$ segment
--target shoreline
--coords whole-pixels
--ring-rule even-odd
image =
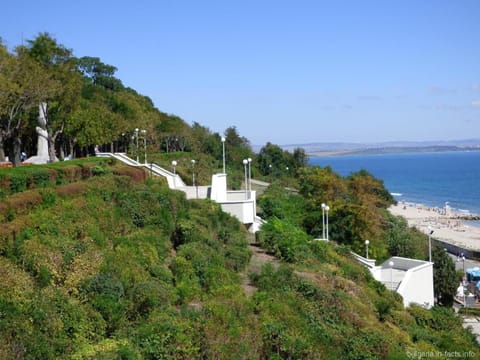
[[[323,150],[311,149],[306,151],[308,156],[313,157],[330,157],[354,155],[385,155],[408,154],[424,154],[447,153],[472,152],[480,151],[480,148],[476,147],[443,147],[433,146],[405,147],[397,147],[365,147],[346,149],[341,149]]]
[[[466,224],[465,222],[479,220],[480,216],[473,214],[466,214],[446,208],[441,209],[428,207],[421,204],[416,204],[399,201],[396,205],[392,205],[388,209],[391,214],[405,218],[410,227],[414,227],[427,235],[430,230],[429,225],[433,231],[432,239],[437,239],[450,244],[455,245],[468,250],[480,251],[480,227]]]

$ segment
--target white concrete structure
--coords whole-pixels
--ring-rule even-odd
[[[46,125],[47,125],[46,115],[47,111],[47,104],[42,102],[39,106],[38,126],[36,126],[36,131],[38,135],[37,140],[37,155],[30,157],[25,160],[26,163],[39,164],[44,164],[48,163],[50,159],[48,151],[48,134]]]
[[[97,153],[96,155],[102,157],[113,157],[129,165],[145,167],[154,175],[165,177],[170,189],[179,190],[185,192],[187,199],[210,199],[220,204],[223,211],[229,213],[237,218],[241,222],[249,227],[249,231],[254,232],[258,231],[264,221],[256,215],[256,192],[251,190],[250,186],[246,184],[247,189],[238,191],[231,191],[227,190],[227,173],[213,174],[211,186],[187,186],[178,174],[173,173],[153,163],[140,163],[132,159],[123,153]]]
[[[371,268],[375,267],[376,260],[374,259],[368,259],[353,252],[352,253],[352,254],[358,262],[365,266],[370,270]],[[320,238],[319,240],[321,240]]]
[[[237,191],[227,191],[227,175],[222,173],[223,174],[214,174],[212,177],[212,184],[210,196],[210,199],[217,202],[221,205],[223,211],[227,212],[236,217],[244,224],[252,224],[251,231],[254,232],[261,226],[262,220],[256,216],[256,192],[249,189]]]
[[[379,266],[368,267],[375,279],[383,283],[389,290],[394,290],[402,296],[404,306],[407,307],[412,304],[416,304],[430,309],[434,304],[433,275],[433,263],[431,262],[399,257],[392,257]]]

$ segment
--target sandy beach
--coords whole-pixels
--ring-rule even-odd
[[[468,249],[480,251],[480,227],[468,225],[468,221],[464,221],[461,217],[461,214],[453,212],[449,209],[430,208],[419,204],[415,204],[398,202],[398,204],[390,207],[389,210],[393,215],[402,216],[408,221],[409,226],[414,227],[428,235],[429,225],[434,231],[432,238],[437,239]]]

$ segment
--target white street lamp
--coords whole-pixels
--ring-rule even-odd
[[[369,240],[365,240],[366,252],[366,257],[368,260],[369,256],[368,248],[369,246]]]
[[[247,158],[246,160],[245,158],[243,161],[245,176],[245,199],[248,199],[247,193],[248,187],[247,169],[248,162]]]
[[[249,196],[250,198],[251,186],[251,165],[252,159],[250,158],[247,159],[248,163],[248,181],[249,185],[248,183]]]
[[[173,167],[173,172],[175,176],[176,172],[177,161],[175,160],[174,159],[171,163]]]
[[[394,290],[393,287],[393,272],[394,262],[392,261],[389,262],[390,270],[390,289],[393,290]]]
[[[330,207],[328,205],[325,207],[326,215],[326,239],[328,242],[329,238],[329,228],[328,230],[329,222],[328,214],[330,209]]]
[[[225,156],[225,144],[226,138],[224,137],[221,138],[223,153],[223,172],[225,175],[226,171]]]
[[[192,166],[192,185],[195,186],[195,162],[197,162],[193,159],[191,160]]]
[[[429,244],[429,262],[432,262],[432,253],[431,240],[431,236],[434,232],[434,231],[431,226],[428,226],[428,230]]]
[[[146,142],[146,130],[144,129],[142,129],[141,132],[143,136],[144,144],[144,164],[147,164],[147,159]]]
[[[324,203],[321,204],[322,212],[322,239],[326,240],[325,239],[325,210],[326,204]]]
[[[457,262],[458,262],[462,261],[463,263],[463,270],[462,283],[464,279],[465,280],[466,275],[465,272],[465,257],[463,253],[461,253],[457,258]]]
[[[139,162],[139,158],[138,143],[138,137],[139,129],[137,128],[135,128],[136,144],[136,159],[137,163]]]

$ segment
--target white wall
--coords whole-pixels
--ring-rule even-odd
[[[375,279],[385,284],[389,288],[390,271],[389,262],[393,261],[394,265],[393,270],[393,281],[399,285],[396,290],[403,298],[403,303],[405,307],[416,304],[429,308],[434,305],[433,276],[433,263],[426,261],[397,257],[392,257],[380,265],[369,269]]]
[[[254,222],[256,214],[255,204],[255,200],[246,200],[237,202],[233,201],[225,202],[220,202],[222,210],[229,213],[237,218],[244,224],[250,224]]]
[[[219,202],[223,202],[227,200],[227,175],[225,174],[215,174],[213,175],[212,175],[211,198],[214,201]]]
[[[412,304],[417,304],[429,308],[434,305],[433,276],[433,263],[426,263],[426,264],[408,270],[397,291],[403,298],[404,307],[406,307]]]

